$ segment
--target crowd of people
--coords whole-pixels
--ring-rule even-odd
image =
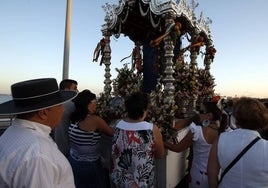
[[[151,100],[145,92],[134,92],[124,100],[126,116],[119,120],[114,127],[110,125],[96,113],[97,105],[96,95],[87,89],[79,92],[77,88],[78,82],[70,79],[62,80],[59,85],[55,78],[44,78],[19,82],[11,85],[12,100],[0,104],[0,115],[15,115],[11,125],[0,138],[0,187],[50,187],[79,188],[98,187],[102,188],[119,187],[156,187],[156,160],[165,157],[165,150],[181,152],[191,147],[192,158],[189,164],[189,180],[185,186],[192,188],[225,188],[230,187],[257,188],[268,187],[266,179],[268,172],[268,157],[267,153],[268,145],[267,137],[268,109],[264,104],[253,98],[242,97],[235,100],[229,99],[226,104],[222,99],[204,102],[199,112],[192,113],[188,118],[177,120],[174,127],[178,131],[187,127],[189,133],[179,142],[163,141],[161,131],[157,125],[146,121],[147,115]],[[102,159],[101,144],[102,135],[110,136],[111,162],[108,170],[103,164]]]
[[[175,124],[175,129],[180,130],[187,126],[189,127],[189,131],[185,137],[178,143],[165,142],[165,147],[170,150],[177,152],[181,152],[192,146],[192,155],[191,166],[189,174],[189,187],[192,188],[198,187],[203,188],[208,188],[207,169],[207,162],[209,155],[211,145],[226,128],[227,127],[226,114],[217,106],[217,102],[208,102],[204,104],[203,110],[206,113],[202,114],[196,114],[190,118],[178,121]]]

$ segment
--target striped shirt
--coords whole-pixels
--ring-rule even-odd
[[[70,124],[69,128],[70,149],[70,154],[75,160],[80,161],[95,161],[99,159],[101,155],[100,145],[101,133],[101,132],[94,130],[96,131],[85,131],[80,129],[78,125],[78,123],[74,124]]]

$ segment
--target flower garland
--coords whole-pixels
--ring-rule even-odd
[[[175,99],[176,103],[179,107],[178,116],[185,113],[189,107],[189,102],[191,101],[194,96],[198,96],[200,92],[199,91],[200,86],[198,70],[191,66],[186,62],[186,64],[182,59],[181,61],[177,61],[174,68],[175,70],[174,76],[175,80],[174,87],[175,85]]]
[[[141,84],[142,79],[141,75],[135,73],[135,70],[131,69],[126,66],[120,69],[115,69],[118,73],[117,77],[112,81],[117,87],[115,92],[118,96],[111,97],[107,96],[103,93],[101,93],[98,102],[98,106],[97,110],[100,116],[108,122],[112,122],[113,120],[118,119],[125,117],[125,111],[124,107],[123,102],[131,93],[141,90]],[[162,79],[159,79],[156,88],[150,95],[151,104],[149,108],[148,113],[146,120],[155,124],[159,127],[165,139],[169,138],[176,133],[173,127],[173,121],[177,107],[174,101],[170,104],[165,100],[167,96],[165,92],[163,91],[162,86]]]
[[[200,87],[199,92],[199,97],[202,98],[208,98],[214,95],[214,93],[215,81],[214,83],[215,78],[210,74],[209,70],[204,69],[200,69],[198,70],[199,78],[199,84],[203,87]]]
[[[138,74],[135,73],[135,69],[134,68],[130,69],[126,66],[128,65],[124,65],[124,67],[120,69],[114,69],[116,70],[118,74],[117,77],[111,82],[117,85],[117,94],[124,98],[128,96],[132,93],[140,90],[141,88],[142,75]]]
[[[123,103],[124,103],[125,98],[129,96],[132,93],[140,90],[141,89],[140,84],[142,80],[142,76],[140,74],[136,74],[134,69],[129,69],[126,64],[124,67],[120,69],[115,68],[118,74],[117,77],[113,80],[112,81],[113,85],[116,85],[116,88],[114,88],[114,93],[115,95],[111,97],[110,94],[108,97],[105,93],[101,93],[98,102],[97,112],[104,120],[110,123],[114,120],[119,119],[125,117],[125,111]]]
[[[186,99],[185,98],[189,99],[194,95],[198,95],[199,93],[199,87],[200,85],[198,80],[199,76],[199,74],[195,73],[199,70],[194,69],[187,63],[179,63],[178,61],[175,65],[175,73],[174,75],[175,81],[174,85],[178,95],[177,97]]]
[[[176,113],[183,108],[188,109],[187,103],[192,99],[194,95],[200,98],[213,96],[214,90],[214,77],[210,74],[209,70],[203,69],[193,69],[189,64],[182,62],[175,64],[175,70],[174,77],[176,81],[174,82],[175,90],[175,100],[166,100],[169,96],[163,89],[163,78],[159,77],[155,90],[150,93],[151,103],[146,120],[156,124],[161,129],[164,139],[169,139],[170,137],[174,137],[176,132],[173,127],[173,121],[176,116]],[[127,97],[132,93],[141,90],[142,74],[135,73],[135,68],[129,69],[126,64],[122,69],[116,69],[118,75],[112,82],[115,87],[114,90],[114,96],[107,96],[102,92],[98,100],[98,111],[101,117],[105,119],[108,122],[125,117],[125,111],[123,103],[126,97]]]
[[[160,129],[163,136],[164,140],[168,140],[171,137],[175,137],[176,131],[173,127],[173,122],[175,115],[176,110],[177,111],[178,107],[175,103],[175,101],[167,101],[167,93],[163,91],[161,78],[160,77],[157,83],[156,89],[150,93],[151,102],[150,107],[148,111],[147,119],[158,126]]]

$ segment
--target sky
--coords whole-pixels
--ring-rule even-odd
[[[268,39],[267,35],[268,27],[268,1],[264,0],[257,0],[253,1],[245,0],[227,0],[223,1],[215,0],[195,0],[200,4],[196,9],[197,17],[202,10],[205,17],[209,17],[212,21],[210,27],[213,43],[217,51],[213,62],[211,66],[211,73],[215,78],[215,92],[223,96],[243,96],[263,98],[268,98],[268,62]],[[64,46],[65,22],[67,0],[0,0],[0,7],[0,94],[10,94],[10,85],[14,83],[26,80],[45,77],[55,77],[59,83],[62,79]],[[98,95],[104,88],[104,81],[105,67],[99,65],[99,62],[92,62],[94,50],[97,44],[102,37],[101,27],[104,22],[105,13],[102,7],[105,3],[118,4],[118,0],[72,0],[72,10],[70,44],[69,65],[69,78],[78,80],[78,90],[89,89]],[[120,60],[130,55],[134,44],[128,38],[121,35],[119,39],[111,36],[111,46],[112,50],[111,57],[111,79],[115,78],[117,74],[114,68],[122,68],[124,63],[128,63],[128,59],[122,63]]]

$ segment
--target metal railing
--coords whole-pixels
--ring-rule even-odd
[[[10,126],[14,117],[12,116],[0,116],[0,137],[6,129]]]

